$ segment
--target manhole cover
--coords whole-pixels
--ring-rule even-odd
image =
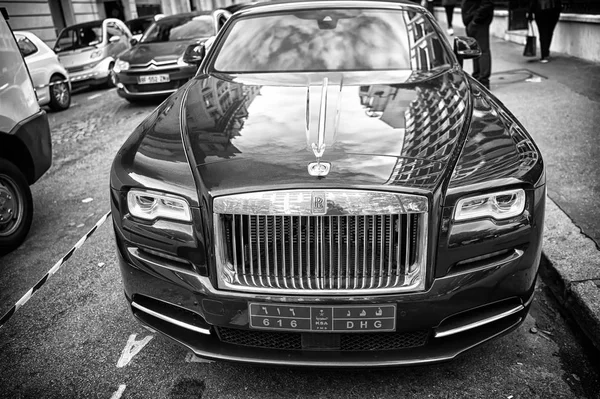
[[[548,78],[538,74],[528,69],[518,69],[516,70],[503,71],[497,72],[492,74],[490,78],[490,83],[496,85],[509,84],[523,82],[538,83]]]

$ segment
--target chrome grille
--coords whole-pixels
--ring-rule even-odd
[[[352,294],[373,291],[378,293],[421,290],[424,286],[424,257],[426,245],[427,212],[398,213],[396,208],[385,207],[381,214],[360,214],[356,215],[328,214],[324,216],[302,215],[303,211],[299,211],[292,215],[277,214],[277,210],[269,209],[274,215],[265,214],[265,206],[261,203],[258,214],[215,213],[215,231],[217,239],[217,259],[219,267],[219,287],[233,290],[259,292]],[[229,210],[240,210],[229,197],[226,201]],[[397,213],[388,214],[382,213],[393,208]]]
[[[221,217],[226,237],[227,249],[227,259],[234,267],[237,283],[250,287],[335,290],[386,288],[403,284],[410,265],[414,264],[416,239],[419,215],[415,214],[402,215],[342,216],[274,216],[252,215],[225,215]]]

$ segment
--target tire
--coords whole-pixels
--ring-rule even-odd
[[[3,255],[17,248],[25,239],[30,229],[33,215],[33,205],[32,196],[28,182],[22,172],[12,163],[4,159],[0,159],[0,255]]]
[[[69,108],[71,101],[71,95],[68,83],[64,82],[59,84],[51,85],[49,89],[50,91],[50,100],[49,107],[54,111],[61,111]],[[51,78],[50,82],[56,82],[61,81],[66,79],[60,75],[55,75]]]

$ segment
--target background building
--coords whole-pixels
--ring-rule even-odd
[[[208,10],[226,6],[243,1],[237,0],[0,0],[0,7],[5,7],[9,13],[12,30],[26,30],[31,31],[52,47],[58,34],[62,28],[74,24],[109,17],[115,17],[125,21],[140,16],[154,15],[160,13],[169,15],[196,10]]]

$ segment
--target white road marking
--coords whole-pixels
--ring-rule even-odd
[[[192,352],[188,352],[186,356],[185,361],[189,363],[193,362],[202,363],[213,363],[213,361],[202,358],[197,356]]]
[[[86,98],[89,100],[92,100],[99,97],[103,95],[103,93],[98,93],[93,95],[92,95]]]
[[[122,352],[121,356],[117,363],[116,367],[121,368],[127,365],[132,359],[135,355],[139,353],[144,346],[148,344],[153,337],[152,335],[148,336],[143,339],[139,341],[134,340],[138,334],[132,334],[129,338],[127,343],[125,347]]]
[[[111,399],[120,399],[121,397],[121,396],[126,388],[126,386],[125,384],[121,384],[118,389],[119,390],[115,391],[111,397]]]
[[[540,83],[542,82],[542,78],[538,76],[536,76],[526,79],[526,82]]]

